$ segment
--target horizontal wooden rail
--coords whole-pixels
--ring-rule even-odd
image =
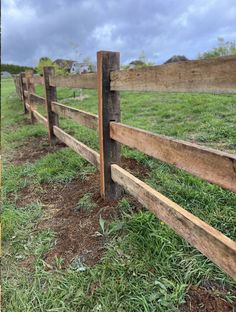
[[[87,160],[89,162],[99,168],[100,161],[100,157],[98,153],[87,146],[81,142],[77,140],[68,134],[60,128],[56,126],[53,126],[54,133],[57,138],[63,142],[68,146],[71,148],[81,156]]]
[[[181,236],[218,266],[230,275],[231,277],[236,278],[236,243],[212,227],[184,209],[161,194],[117,165],[111,165],[111,173],[113,181],[117,183],[121,186],[130,194],[136,198],[139,202],[156,215],[159,219],[163,221],[173,229]]]
[[[47,118],[46,118],[37,111],[36,110],[32,110],[32,113],[34,117],[35,117],[37,121],[43,124],[47,127],[48,127],[48,122]]]
[[[34,77],[30,78],[30,83],[35,84],[39,84],[43,85],[44,83],[44,78],[41,76],[32,76]]]
[[[111,74],[111,90],[116,90],[121,91],[125,90],[136,91],[158,91],[181,92],[199,92],[222,93],[236,93],[236,56],[228,56],[224,57],[214,58],[211,59],[173,63],[156,66],[150,66],[137,69],[113,71]]]
[[[56,102],[52,102],[51,107],[52,107],[52,111],[64,117],[68,117],[89,128],[97,130],[98,128],[98,117],[95,115],[78,109],[67,106],[64,105]]]
[[[51,86],[62,87],[79,88],[90,89],[97,89],[97,74],[95,73],[87,73],[85,74],[72,75],[64,76],[60,76],[50,77],[50,84]]]
[[[205,147],[192,143],[174,139],[168,137],[155,134],[150,132],[125,125],[120,123],[110,122],[110,135],[112,139],[117,141],[130,147],[135,148],[144,153],[167,163],[172,164],[181,169],[183,169],[205,180],[219,185],[232,191],[236,192],[236,155],[231,154]]]
[[[34,93],[31,93],[30,96],[30,101],[35,104],[39,104],[44,105],[45,103],[45,98]]]

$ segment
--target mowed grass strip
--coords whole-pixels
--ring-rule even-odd
[[[119,209],[123,217],[108,224],[103,224],[103,229],[108,237],[105,255],[102,262],[84,272],[76,271],[72,266],[62,271],[60,267],[61,259],[55,259],[54,270],[49,271],[42,257],[55,241],[54,232],[36,229],[37,220],[44,214],[40,203],[34,202],[19,209],[16,204],[21,189],[33,183],[40,188],[41,183],[66,183],[75,177],[82,179],[94,169],[71,150],[66,148],[44,156],[32,163],[18,165],[4,164],[3,191],[4,209],[2,214],[3,226],[3,246],[5,250],[3,260],[3,284],[5,309],[10,312],[23,311],[151,311],[178,311],[178,307],[184,300],[187,288],[191,284],[200,284],[208,280],[227,290],[221,295],[231,303],[235,300],[233,293],[236,283],[168,227],[147,211],[136,212],[131,202],[125,196],[114,209]],[[235,143],[236,97],[231,95],[132,93],[121,93],[122,122],[138,127],[178,138],[192,140],[224,150],[235,152]],[[122,151],[123,155],[134,158],[142,165],[147,166],[150,170],[146,182],[179,204],[235,240],[236,236],[235,224],[236,218],[236,195],[201,180],[173,167],[160,162],[134,150],[124,147]],[[28,125],[22,124],[26,117],[22,115],[22,105],[15,95],[12,80],[4,80],[2,84],[2,95],[3,151],[10,154],[18,144],[38,135],[46,135],[46,130],[40,124]],[[97,99],[95,91],[82,91],[87,97],[82,100],[73,100],[73,90],[59,88],[58,98],[67,104],[93,113],[97,113]],[[96,132],[80,126],[70,120],[62,119],[60,125],[80,140],[93,148],[98,149]],[[30,256],[34,257],[33,268],[28,269],[20,265],[21,261]],[[81,90],[75,90],[80,96]]]

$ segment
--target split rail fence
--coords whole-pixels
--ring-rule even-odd
[[[236,155],[201,146],[196,144],[156,134],[120,123],[120,110],[119,91],[127,90],[133,91],[182,92],[236,93],[236,56],[232,56],[196,61],[191,61],[127,70],[120,70],[120,53],[101,51],[97,54],[97,73],[91,73],[69,76],[55,76],[53,67],[45,67],[43,77],[34,76],[32,71],[28,71],[15,77],[16,92],[23,102],[25,113],[30,112],[32,122],[39,121],[48,128],[49,142],[54,145],[59,139],[100,170],[100,186],[101,196],[108,199],[114,199],[119,197],[123,189],[133,196],[144,206],[218,266],[232,277],[236,279],[236,243],[214,228],[198,218],[140,180],[127,171],[120,167],[120,144],[124,144],[169,164],[171,164],[207,181],[218,185],[233,192],[236,192]],[[98,89],[98,116],[57,102],[56,87],[64,87],[94,89]],[[83,125],[99,132],[99,139],[100,153],[96,152],[64,131],[59,126],[59,116],[68,117]],[[35,92],[35,84],[44,85],[45,97],[38,96]],[[37,111],[37,105],[45,105],[47,113],[47,119]]]

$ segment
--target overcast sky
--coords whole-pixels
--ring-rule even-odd
[[[182,54],[191,59],[196,58],[199,52],[203,52],[217,45],[217,37],[223,37],[227,40],[236,41],[236,0],[144,0],[20,0],[2,0],[2,63],[11,63],[34,66],[41,56],[47,56],[53,59],[60,58],[80,60],[88,56],[95,61],[96,57],[96,51],[100,50],[121,51],[121,63],[127,63],[133,59],[137,59],[143,50],[148,60],[158,64],[162,63],[174,54]]]

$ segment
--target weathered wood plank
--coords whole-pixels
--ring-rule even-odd
[[[59,119],[58,114],[57,114],[52,111],[51,104],[52,102],[57,100],[56,87],[52,86],[50,86],[50,78],[54,77],[55,71],[54,67],[44,67],[43,70],[44,81],[45,97],[45,104],[47,112],[48,126],[48,134],[50,145],[55,145],[57,140],[56,136],[54,135],[53,128],[54,125],[58,126],[59,124]]]
[[[35,109],[34,104],[31,100],[31,93],[34,93],[35,91],[34,83],[30,82],[30,78],[34,77],[33,76],[33,70],[26,70],[25,72],[25,76],[27,81],[26,85],[27,89],[27,96],[28,102],[30,106],[30,111],[31,121],[32,125],[35,121],[34,115],[33,115],[32,111]]]
[[[97,87],[97,74],[95,73],[86,73],[86,74],[63,76],[59,76],[51,77],[50,80],[50,84],[51,86],[64,87],[77,88],[92,89],[96,89]]]
[[[53,130],[54,128],[54,133],[58,139],[65,143],[65,144],[71,148],[81,156],[87,160],[89,162],[99,168],[100,158],[99,154],[95,151],[90,148],[81,142],[77,140],[58,127],[54,125]]]
[[[30,106],[27,101],[26,103],[25,101],[25,106],[28,113],[30,110]]]
[[[111,90],[150,91],[158,91],[181,92],[199,92],[222,93],[236,93],[236,56],[225,56],[227,57],[222,57],[203,60],[190,61],[166,64],[155,66],[150,66],[138,69],[115,71],[111,72]]]
[[[53,111],[59,115],[64,117],[68,117],[89,128],[97,130],[98,128],[98,116],[72,107],[66,106],[62,104],[56,102],[52,102],[52,111]]]
[[[29,112],[28,111],[26,107],[26,104],[27,96],[25,96],[24,92],[26,89],[26,83],[24,83],[24,79],[26,82],[25,73],[21,72],[23,73],[20,73],[19,77],[20,81],[21,94],[23,103],[23,107],[24,111],[25,114]]]
[[[39,113],[38,111],[34,110],[33,109],[32,113],[37,121],[43,124],[47,127],[48,127],[48,122],[47,118],[46,118]]]
[[[32,76],[34,77],[30,78],[30,82],[34,84],[39,84],[43,85],[44,83],[43,77],[39,76]]]
[[[230,190],[236,193],[236,155],[231,154],[209,148],[192,143],[174,139],[164,136],[159,135],[143,130],[132,127],[122,124],[111,122],[110,125],[110,135],[112,139],[117,141],[130,147],[135,148],[148,155],[187,171],[205,180]]]
[[[128,193],[132,195],[144,206],[157,216],[161,220],[171,227],[175,232],[181,236],[218,266],[232,277],[236,279],[236,243],[212,227],[164,196],[117,165],[112,165],[111,168],[112,179],[124,188]]]
[[[111,70],[119,69],[120,65],[120,55],[116,52],[99,51],[97,54],[97,65],[98,87],[98,101],[99,123],[99,135],[100,157],[100,192],[102,197],[108,199],[117,199],[121,194],[121,188],[113,182],[111,178],[111,171],[110,169],[111,163],[120,163],[120,144],[110,138],[110,121],[120,121],[120,103],[119,92],[110,92],[110,74]]]
[[[26,90],[24,90],[24,95],[27,99],[28,97],[29,92]]]
[[[45,98],[34,93],[32,93],[30,95],[31,97],[31,101],[36,104],[45,105]]]

